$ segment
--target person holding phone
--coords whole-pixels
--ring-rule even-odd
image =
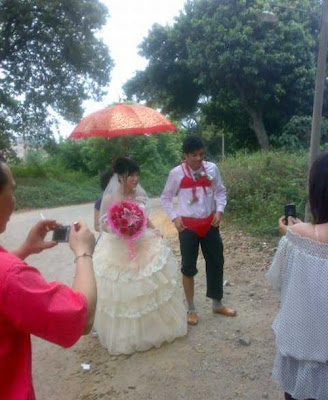
[[[57,282],[47,283],[38,270],[28,265],[24,260],[28,256],[53,247],[58,243],[45,240],[46,234],[60,225],[53,220],[42,220],[31,229],[24,243],[16,249],[10,252],[0,246],[0,399],[13,400],[34,400],[35,396],[33,387],[31,365],[31,347],[30,334],[34,335],[64,347],[72,346],[83,334],[87,334],[91,329],[93,323],[96,305],[96,285],[93,270],[92,259],[95,243],[94,236],[83,222],[72,225],[69,240],[69,244],[75,256],[76,270],[72,288]],[[6,230],[6,226],[15,207],[15,198],[14,194],[16,185],[8,165],[4,157],[0,153],[0,234]]]
[[[312,223],[305,223],[290,216],[286,225],[286,216],[279,218],[279,228],[283,236],[280,241],[271,266],[267,274],[267,278],[280,293],[281,302],[279,311],[273,323],[273,328],[276,339],[276,355],[272,375],[284,391],[286,400],[327,400],[328,390],[328,244],[328,152],[323,152],[312,165],[309,176],[309,198],[312,217]]]

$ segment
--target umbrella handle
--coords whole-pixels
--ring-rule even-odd
[[[123,151],[124,157],[127,157],[127,144],[126,137],[124,134],[123,139]]]

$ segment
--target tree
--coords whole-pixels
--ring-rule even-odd
[[[77,122],[82,116],[82,102],[90,97],[98,101],[104,94],[103,89],[108,83],[113,62],[104,43],[95,35],[105,23],[108,13],[106,7],[97,0],[0,0],[0,140],[1,146],[8,144],[8,138],[14,134],[27,137],[37,141],[52,134],[51,127],[55,121],[50,112],[51,108],[69,122]]]
[[[258,18],[261,11],[268,8],[269,2],[262,0],[189,0],[172,27],[154,25],[148,36],[140,46],[140,54],[149,60],[148,67],[124,85],[128,96],[148,101],[181,118],[192,112],[201,113],[203,122],[215,125],[218,129],[227,128],[243,135],[253,132],[261,149],[269,149],[269,134],[275,134],[294,114],[305,114],[311,111],[315,69],[315,55],[319,21],[313,17],[313,12],[320,7],[320,0],[298,0],[296,9],[285,7],[285,2],[276,1],[274,10],[279,16],[279,21],[272,25]]]

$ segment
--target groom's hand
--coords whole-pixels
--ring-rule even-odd
[[[178,217],[174,219],[173,222],[178,232],[182,232],[185,228],[184,223],[183,225],[182,218],[180,217]]]
[[[218,228],[222,219],[222,213],[220,212],[216,212],[214,215],[211,225],[217,228],[217,226]]]

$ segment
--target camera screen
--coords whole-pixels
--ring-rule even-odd
[[[55,229],[54,229],[53,233],[52,240],[58,242],[68,242],[69,238],[70,228],[70,226],[61,226]]]

